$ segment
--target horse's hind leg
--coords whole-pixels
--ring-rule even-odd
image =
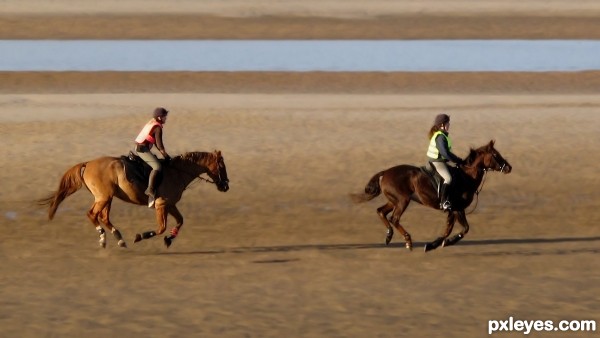
[[[444,247],[447,246],[453,245],[460,241],[466,234],[469,230],[469,225],[464,211],[459,211],[461,212],[457,212],[458,220],[458,222],[462,225],[463,229],[463,231],[450,238],[444,240],[443,245]]]
[[[97,199],[87,213],[87,215],[90,220],[95,227],[96,230],[99,234],[99,243],[104,249],[106,246],[106,236],[105,231],[100,224],[98,217],[100,213],[104,208],[106,201],[97,201]]]
[[[448,212],[447,220],[446,229],[443,235],[444,236],[439,237],[433,241],[425,245],[424,250],[426,252],[438,248],[440,245],[447,246],[447,238],[452,232],[454,225],[456,221],[456,212],[450,212],[449,214]]]
[[[389,221],[388,222],[387,216],[390,212],[394,210],[394,205],[390,202],[389,202],[384,205],[378,208],[377,211],[378,216],[379,216],[387,230],[386,238],[385,240],[385,244],[388,245],[390,243],[394,233],[393,228]]]
[[[109,215],[110,215],[111,204],[112,200],[109,199],[99,215],[100,217],[100,221],[104,224],[117,240],[120,247],[126,248],[127,246],[125,241],[124,241],[120,232],[110,221]]]
[[[405,201],[400,201],[397,205],[393,212],[392,217],[392,222],[396,228],[403,236],[405,240],[405,245],[407,249],[412,250],[412,245],[413,247],[412,240],[410,234],[406,231],[400,223],[401,216],[406,209],[410,201],[409,199]]]

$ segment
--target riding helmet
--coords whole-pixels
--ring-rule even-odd
[[[154,110],[153,115],[154,118],[160,117],[167,116],[167,115],[169,111],[162,107],[159,107]]]
[[[435,117],[434,124],[438,126],[442,124],[447,124],[450,120],[450,116],[446,114],[439,114]]]

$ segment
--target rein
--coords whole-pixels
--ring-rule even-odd
[[[479,205],[479,192],[480,194],[482,189],[483,191],[483,186],[485,183],[485,178],[486,180],[488,170],[493,170],[491,169],[484,168],[483,171],[483,176],[481,180],[481,183],[479,183],[479,187],[475,190],[475,205],[471,211],[465,213],[468,215],[472,214],[477,209],[477,205]],[[506,168],[506,162],[500,166],[500,172],[504,172],[504,168]],[[470,166],[469,166],[469,167],[473,168]]]
[[[199,180],[214,184],[216,184],[215,182],[200,176],[198,176],[197,179],[199,179]]]
[[[478,201],[479,195],[483,188],[486,178],[488,170],[492,170],[484,168],[483,170],[484,172],[482,180],[479,186],[476,190],[475,193],[476,199],[476,203],[472,210],[465,213],[468,215],[474,212],[476,209],[478,205]],[[506,166],[506,163],[503,163],[499,171],[503,173]]]
[[[466,215],[469,215],[475,211],[478,205],[479,195],[482,190],[486,179],[487,169],[483,169],[484,172],[482,180],[479,186],[476,190],[475,193],[476,199],[476,203],[472,210],[471,210],[468,212],[466,212]]]
[[[216,184],[215,182],[209,179],[207,179],[201,176],[199,176],[189,171],[179,168],[172,166],[169,167],[183,173],[190,176],[195,178],[190,182],[190,184],[196,180],[203,181],[214,184]]]

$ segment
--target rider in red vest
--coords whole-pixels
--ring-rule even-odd
[[[165,108],[159,107],[154,110],[152,119],[146,123],[135,140],[136,145],[135,149],[138,156],[144,160],[152,169],[149,178],[148,188],[146,189],[145,194],[149,196],[148,207],[150,208],[154,206],[155,195],[156,191],[156,182],[158,174],[162,171],[162,166],[157,157],[150,151],[154,144],[167,162],[171,159],[167,153],[163,144],[162,137],[163,126],[166,122],[168,112]]]

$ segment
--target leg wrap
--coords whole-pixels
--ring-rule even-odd
[[[154,231],[150,231],[142,233],[142,238],[144,239],[148,239],[153,237],[156,236],[156,232]]]
[[[120,231],[115,228],[113,228],[112,232],[114,236],[117,240],[122,240],[122,236],[120,232]]]

